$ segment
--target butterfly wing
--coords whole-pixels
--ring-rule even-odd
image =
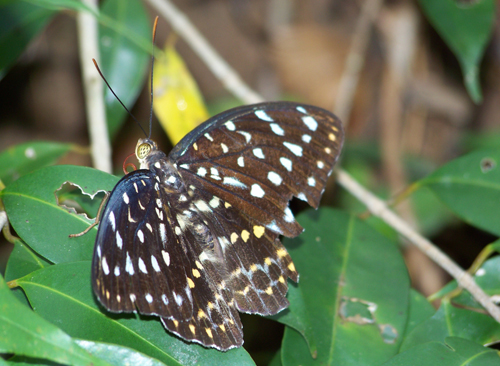
[[[179,213],[172,201],[176,199],[158,184],[158,175],[150,170],[137,170],[124,177],[115,187],[102,214],[95,246],[92,270],[92,279],[94,291],[100,302],[111,312],[137,312],[144,314],[160,316],[168,329],[184,338],[224,350],[241,345],[243,341],[240,321],[229,290],[220,286],[222,279],[215,268],[216,262],[200,264],[199,257],[204,246],[197,244],[198,239],[191,227],[180,232]]]
[[[293,195],[306,201],[313,207],[317,207],[328,178],[340,153],[344,137],[341,123],[334,115],[320,108],[287,102],[254,104],[227,111],[212,118],[187,135],[171,152],[169,159],[176,164],[185,183],[196,190],[196,196],[222,249],[225,278],[232,291],[238,310],[246,312],[267,315],[276,313],[288,305],[286,298],[287,278],[298,281],[298,274],[289,255],[278,239],[279,233],[290,237],[297,236],[302,230],[287,206]]]

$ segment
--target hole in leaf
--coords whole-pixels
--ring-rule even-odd
[[[373,303],[365,301],[355,298],[351,298],[343,297],[340,304],[339,313],[341,317],[344,321],[352,322],[360,325],[371,324],[375,322],[374,313],[377,307],[377,305]]]
[[[86,192],[79,186],[71,182],[65,182],[54,192],[58,206],[62,207],[71,213],[83,215],[88,219],[96,217],[100,205],[105,195],[103,190],[92,195]]]
[[[483,158],[480,163],[481,169],[483,173],[486,173],[492,170],[496,167],[496,162],[494,159],[487,157],[485,158]]]

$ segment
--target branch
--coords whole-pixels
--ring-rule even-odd
[[[94,167],[103,171],[112,173],[111,150],[106,120],[103,92],[103,83],[99,75],[92,62],[92,57],[99,61],[98,32],[98,27],[96,17],[88,12],[80,11],[77,15],[77,26],[79,37],[79,52],[86,105],[91,151],[91,156]],[[84,4],[97,11],[97,0],[83,0]]]
[[[455,279],[459,285],[471,293],[474,298],[500,323],[500,309],[494,304],[486,293],[477,285],[472,277],[462,269],[428,240],[423,237],[414,230],[403,220],[387,208],[384,202],[365,189],[344,171],[340,169],[337,174],[338,183],[365,205],[375,215],[382,219],[410,242],[416,246],[445,270]],[[221,79],[226,88],[236,96],[246,103],[254,103],[264,99],[249,88],[220,56],[209,46],[207,42],[183,14],[178,10],[167,0],[148,0],[159,12],[163,17],[170,21],[176,31],[193,49],[214,73],[217,78],[228,77],[230,79]]]

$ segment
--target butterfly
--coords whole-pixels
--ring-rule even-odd
[[[190,132],[166,156],[149,137],[140,139],[135,150],[141,168],[123,176],[110,194],[99,223],[92,263],[92,284],[96,297],[107,310],[115,313],[130,312],[159,316],[166,329],[186,340],[224,351],[244,344],[239,312],[272,316],[287,307],[287,280],[298,281],[299,275],[288,252],[279,240],[280,235],[294,238],[304,230],[296,221],[288,205],[294,195],[317,209],[328,178],[339,156],[344,138],[343,128],[339,119],[329,112],[317,107],[289,102],[269,102],[235,108],[216,115]]]

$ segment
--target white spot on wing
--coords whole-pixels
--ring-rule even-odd
[[[213,142],[213,138],[207,133],[204,134],[204,135],[209,141]]]
[[[244,158],[245,157],[241,156],[239,158],[238,156],[237,162],[240,167],[244,167],[245,166],[244,162]]]
[[[268,174],[268,179],[274,184],[278,186],[282,183],[282,179],[280,175],[275,172],[271,171]]]
[[[284,136],[285,132],[279,125],[275,123],[271,123],[270,126],[272,130],[275,134],[280,136]]]
[[[167,240],[166,235],[166,230],[165,225],[164,223],[160,223],[159,226],[160,235],[162,242],[162,243],[166,244]]]
[[[172,292],[174,299],[178,306],[182,306],[183,300],[182,296],[179,295],[174,292]]]
[[[233,177],[224,177],[223,182],[225,184],[230,185],[236,187],[242,188],[246,188],[247,186],[243,183],[241,182],[237,179]]]
[[[260,198],[264,197],[265,193],[265,191],[257,184],[253,184],[251,188],[251,190],[250,194],[255,197]]]
[[[307,111],[301,106],[297,106],[296,109],[297,110],[302,113],[307,114]]]
[[[189,164],[181,164],[180,167],[187,170],[189,169]]]
[[[176,182],[177,178],[173,176],[170,176],[167,180],[168,183],[172,183],[172,184]]]
[[[153,298],[151,294],[147,293],[145,296],[145,298],[148,303],[152,303],[153,302]]]
[[[231,121],[229,121],[225,123],[226,128],[231,131],[235,131],[236,127],[234,123]]]
[[[316,185],[316,181],[314,177],[309,177],[308,180],[308,185],[312,187],[314,187]]]
[[[210,206],[215,209],[216,208],[219,206],[220,201],[218,197],[214,196],[213,197],[209,203]]]
[[[226,153],[228,152],[228,148],[226,144],[222,143],[220,145],[222,149],[223,152]]]
[[[317,166],[319,169],[323,169],[324,167],[324,163],[323,161],[319,161],[317,162]]]
[[[292,161],[290,159],[283,157],[281,157],[280,160],[281,164],[290,172],[292,171]]]
[[[206,168],[202,167],[199,167],[197,171],[197,175],[202,176],[200,177],[205,177],[205,176],[207,172]]]
[[[160,169],[161,168],[161,164],[158,162],[157,162],[153,165],[157,168]]]
[[[198,209],[199,211],[206,212],[210,212],[212,211],[205,201],[203,200],[199,200],[194,203],[194,204]]]
[[[305,116],[301,118],[306,125],[311,131],[316,131],[318,124],[316,120],[311,116]]]
[[[104,272],[106,276],[107,275],[110,273],[108,263],[107,265],[106,257],[102,257],[102,262],[101,260],[103,272]]]
[[[262,120],[270,122],[273,122],[273,120],[265,111],[261,110],[257,110],[254,112],[257,117]]]
[[[309,143],[311,140],[312,139],[310,135],[306,134],[305,133],[302,137],[302,141],[306,143]]]
[[[251,134],[245,131],[238,131],[236,132],[244,136],[246,140],[247,143],[249,143],[251,139]]]
[[[115,217],[113,212],[111,211],[109,215],[109,220],[112,226],[112,230],[115,231],[116,229]]]
[[[142,242],[140,243],[144,243],[144,235],[142,231],[143,230],[138,230],[137,233],[137,235],[139,239]]]
[[[287,142],[283,142],[283,145],[288,148],[291,152],[297,156],[302,156],[302,152],[303,150],[301,146],[291,143]]]
[[[285,213],[285,218],[284,216],[285,221],[290,222],[294,222],[295,219],[294,218],[293,214],[289,208],[290,207],[286,207],[284,211]]]
[[[164,294],[163,293],[161,297],[163,302],[165,305],[168,305],[169,302],[167,296]]]
[[[257,148],[253,149],[253,152],[254,156],[255,156],[260,159],[264,159],[265,157],[263,152],[261,148]]]
[[[116,277],[120,276],[120,268],[117,264],[117,266],[115,266],[114,270],[114,274]]]
[[[140,271],[146,274],[148,273],[147,269],[143,260],[141,259],[143,258],[139,258],[138,263]]]
[[[170,257],[169,253],[163,250],[162,251],[162,256],[164,261],[167,266],[171,265],[170,264]]]
[[[117,230],[116,235],[116,243],[118,248],[121,249],[122,249],[123,245],[123,241],[119,232]]]
[[[128,252],[127,251],[126,260],[126,264],[125,268],[126,272],[130,274],[130,275],[134,275],[135,272],[133,266],[131,259]]]
[[[307,198],[303,192],[302,192],[298,194],[297,197],[299,199],[307,202]]]
[[[101,247],[99,244],[97,247],[97,254],[100,259],[101,257]]]
[[[153,254],[151,257],[151,263],[153,268],[156,272],[160,272],[160,268],[157,260],[155,256]]]

